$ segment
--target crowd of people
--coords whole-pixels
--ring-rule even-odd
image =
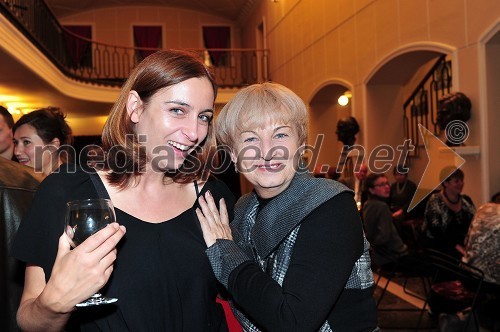
[[[362,205],[361,212],[365,234],[371,246],[372,269],[379,272],[388,271],[417,274],[427,277],[432,268],[427,253],[433,251],[446,255],[452,261],[468,264],[484,273],[484,281],[482,289],[489,296],[483,296],[484,302],[483,308],[497,307],[500,299],[500,267],[499,260],[500,244],[498,234],[500,223],[500,194],[494,195],[489,203],[480,206],[477,210],[471,198],[463,193],[465,174],[461,169],[451,170],[447,168],[441,171],[441,190],[436,190],[423,201],[423,206],[409,211],[408,207],[417,189],[415,183],[408,179],[408,168],[403,165],[398,165],[393,169],[394,183],[390,185],[387,174],[371,173],[364,177],[362,190],[369,197]],[[455,305],[450,299],[450,307],[442,306],[439,310],[446,310],[441,315],[447,316]],[[481,311],[482,315],[487,315],[486,320],[494,320],[495,315],[489,309]],[[458,292],[455,281],[449,283],[450,292]],[[411,233],[404,227],[409,225],[413,228]],[[447,282],[440,282],[439,287],[446,287]],[[440,314],[435,309],[433,314]]]
[[[0,329],[91,331],[97,330],[228,331],[226,319],[218,297],[226,299],[244,331],[378,331],[372,269],[393,267],[416,268],[412,259],[423,248],[433,248],[482,269],[487,283],[500,285],[498,228],[500,224],[498,197],[478,209],[463,191],[465,174],[459,169],[443,178],[442,187],[424,202],[424,208],[407,211],[417,187],[408,177],[408,166],[395,165],[392,186],[386,174],[371,173],[366,164],[357,165],[351,178],[345,178],[334,172],[308,172],[302,160],[307,138],[307,110],[303,101],[290,89],[275,83],[254,84],[240,90],[224,107],[214,123],[214,105],[218,87],[208,67],[194,55],[185,51],[158,51],[140,62],[129,76],[111,110],[102,133],[103,162],[91,168],[76,166],[71,170],[62,166],[73,162],[73,132],[59,108],[49,107],[23,115],[16,123],[6,108],[0,106],[0,186],[5,226],[1,247],[4,272],[0,294],[9,300],[2,304]],[[63,231],[67,201],[93,198],[110,199],[118,219],[74,248]],[[253,185],[253,191],[237,200],[225,184],[211,175],[217,143],[225,147],[237,171]],[[119,301],[114,304],[77,310],[74,306],[100,290]],[[360,126],[352,118],[340,123],[337,133],[344,143],[352,145]],[[404,229],[411,223],[413,233]]]

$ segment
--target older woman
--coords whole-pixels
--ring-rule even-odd
[[[442,182],[442,190],[433,194],[429,199],[426,206],[423,227],[426,245],[427,246],[459,258],[464,254],[464,241],[475,212],[475,207],[470,197],[462,194],[464,183],[464,172],[458,168]]]
[[[360,217],[351,191],[338,182],[314,177],[299,167],[306,140],[307,116],[305,105],[299,97],[288,89],[278,84],[266,83],[250,86],[240,91],[223,109],[217,121],[217,133],[219,141],[228,148],[237,168],[254,186],[254,191],[242,197],[236,205],[234,221],[230,225],[223,203],[219,214],[211,195],[199,199],[202,210],[196,210],[208,248],[207,253],[217,278],[227,289],[232,297],[235,312],[245,331],[371,331],[377,329],[375,306],[372,294],[373,277],[371,272],[367,241],[364,237]]]

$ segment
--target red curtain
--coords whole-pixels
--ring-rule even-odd
[[[70,63],[70,67],[78,67],[84,64],[84,63],[88,63],[91,59],[87,61],[83,60],[85,55],[91,55],[90,49],[91,45],[90,42],[79,38],[65,31],[64,36],[67,52],[69,56]],[[64,26],[67,30],[77,35],[90,40],[92,37],[92,26]]]
[[[133,26],[134,39],[135,47],[156,48],[162,48],[162,30],[161,26]],[[138,52],[141,60],[156,51],[150,50],[139,50]]]
[[[204,44],[205,48],[230,48],[230,27],[214,26],[208,26],[203,28],[203,32]],[[229,56],[228,52],[220,51],[210,51],[209,53],[213,66],[223,66],[228,64]]]

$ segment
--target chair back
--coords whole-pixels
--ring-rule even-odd
[[[474,313],[484,279],[484,273],[479,269],[444,253],[431,249],[426,249],[426,256],[432,266],[434,274],[428,300],[429,306],[433,314],[447,313],[448,314],[454,314],[468,309],[470,312],[465,325],[464,330],[469,326],[470,320],[474,316],[476,330],[479,330],[479,325]]]

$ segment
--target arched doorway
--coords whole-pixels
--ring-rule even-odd
[[[385,145],[391,148],[394,153],[391,162],[393,166],[399,163],[411,164],[409,177],[417,183],[427,164],[427,158],[425,153],[421,153],[420,157],[409,160],[400,151],[405,141],[403,105],[412,94],[442,55],[450,57],[451,49],[432,49],[428,50],[416,49],[406,50],[391,57],[374,70],[366,81],[366,104],[364,123],[366,128],[364,132],[366,150],[368,154],[378,146]]]
[[[351,115],[352,111],[352,103],[355,97],[350,97],[347,104],[344,106],[339,105],[338,99],[347,92],[352,91],[349,83],[336,81],[323,84],[313,95],[309,103],[309,120],[308,143],[311,149],[306,154],[310,171],[320,168],[322,172],[326,172],[329,167],[336,167],[339,160],[342,147],[342,143],[338,141],[335,131],[338,120]]]

